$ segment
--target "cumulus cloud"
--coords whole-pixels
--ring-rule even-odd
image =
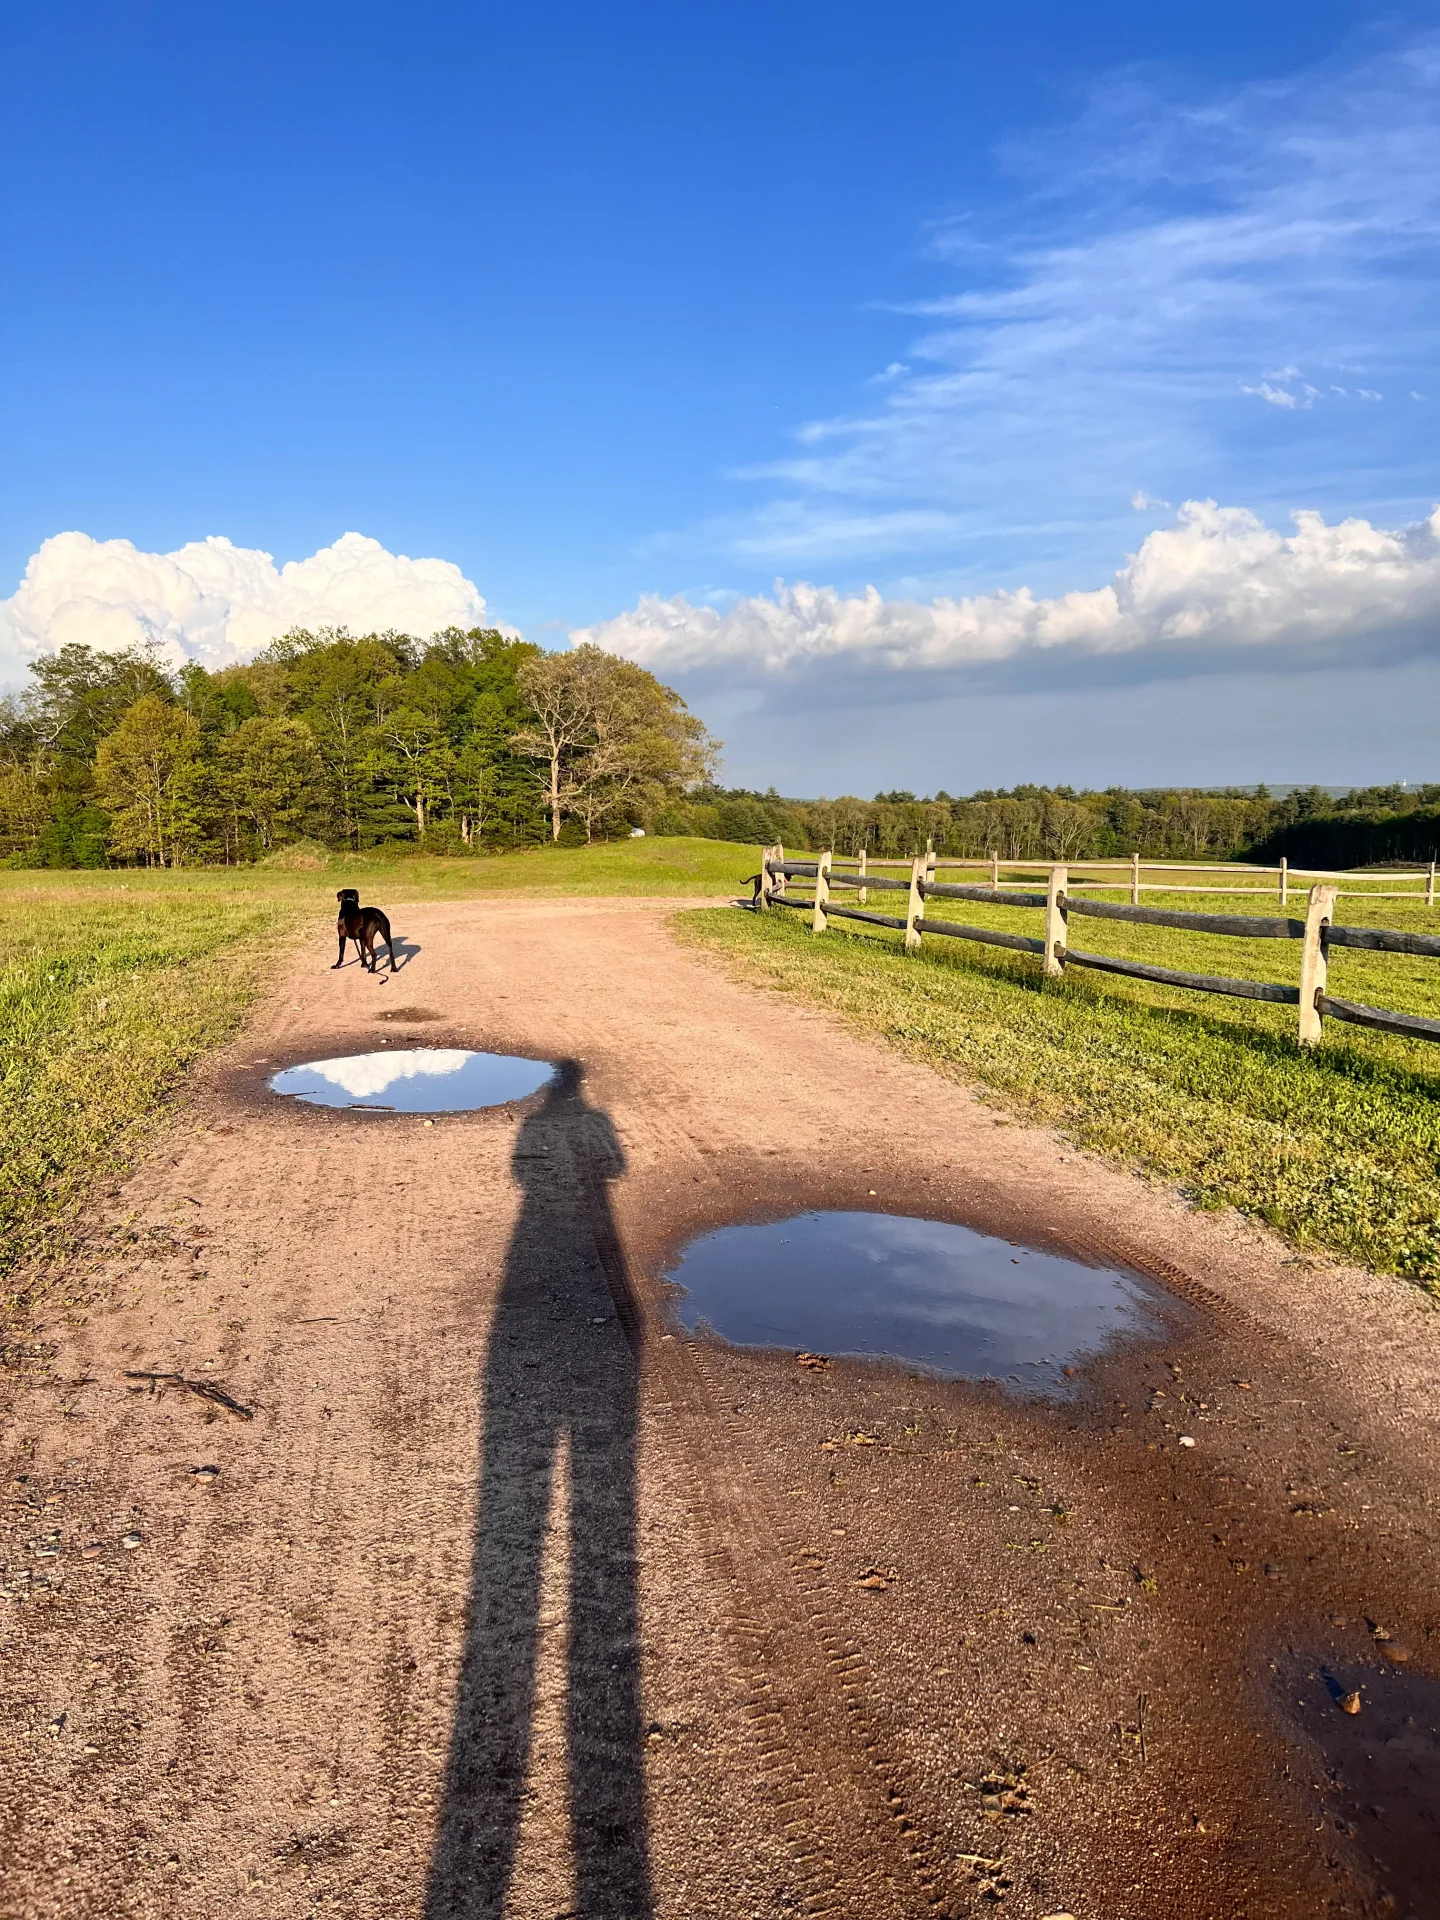
[[[276,567],[270,554],[213,535],[167,554],[146,553],[123,539],[98,541],[80,532],[65,532],[47,539],[31,559],[18,590],[0,605],[0,674],[11,674],[28,659],[74,641],[109,651],[150,643],[174,666],[193,659],[213,668],[247,658],[291,627],[347,626],[353,631],[400,630],[424,636],[452,624],[468,627],[483,623],[486,602],[453,562],[393,555],[374,539],[351,532],[307,558]]]
[[[1243,663],[1273,664],[1278,655],[1298,667],[1359,661],[1406,641],[1412,651],[1435,650],[1440,631],[1440,507],[1419,525],[1391,532],[1356,517],[1329,525],[1318,512],[1297,512],[1290,535],[1273,529],[1248,510],[1194,500],[1183,505],[1173,525],[1153,531],[1110,581],[1097,589],[1039,598],[1028,589],[926,602],[887,600],[873,587],[848,598],[833,588],[777,583],[773,597],[749,596],[726,610],[646,596],[631,611],[571,636],[628,656],[662,675],[719,670],[728,676],[795,677],[817,668],[910,673],[985,669],[1007,664],[1111,656],[1128,662],[1132,678],[1185,666],[1210,671]]]

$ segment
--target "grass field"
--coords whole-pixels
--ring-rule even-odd
[[[1294,1043],[1296,1010],[1091,974],[1042,983],[1038,962],[934,935],[914,959],[903,954],[898,933],[850,930],[837,920],[817,939],[803,917],[779,909],[764,916],[715,912],[688,913],[680,923],[683,936],[722,956],[740,977],[803,996],[936,1069],[986,1089],[996,1104],[1029,1120],[1054,1125],[1077,1143],[1180,1186],[1201,1207],[1232,1206],[1279,1229],[1299,1246],[1315,1245],[1440,1291],[1440,1046],[1327,1024],[1323,1047],[1305,1054]],[[1073,945],[1180,969],[1297,982],[1299,943],[1221,938],[1078,918],[1070,924]],[[1330,990],[1343,998],[1440,1016],[1440,962],[1339,950],[1331,959]],[[1340,922],[1440,930],[1440,914],[1406,902],[1344,898],[1336,917]],[[937,915],[1041,935],[1044,914],[947,901]],[[1275,904],[1192,895],[1146,902],[1197,911],[1279,913]]]
[[[187,1066],[236,1027],[259,979],[262,942],[311,931],[329,941],[337,886],[352,885],[387,904],[510,893],[710,897],[735,892],[757,856],[740,845],[681,839],[651,839],[489,858],[376,860],[341,855],[313,868],[264,867],[170,872],[0,871],[0,1275],[44,1252],[48,1238],[99,1178],[124,1169]]]

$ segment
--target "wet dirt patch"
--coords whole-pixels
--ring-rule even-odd
[[[301,1064],[272,1075],[266,1082],[271,1091],[312,1105],[396,1113],[447,1113],[477,1110],[523,1099],[555,1081],[554,1063],[520,1056],[449,1048],[397,1048],[392,1051],[357,1054]]]
[[[675,1314],[686,1331],[708,1330],[731,1345],[769,1347],[899,1362],[942,1378],[998,1381],[1022,1393],[1064,1392],[1067,1373],[1124,1340],[1158,1336],[1166,1324],[1161,1288],[1124,1268],[1095,1266],[951,1223],[876,1212],[810,1211],[772,1224],[727,1226],[693,1240],[665,1276],[676,1287]]]
[[[443,1020],[446,1016],[436,1011],[421,1007],[386,1008],[374,1017],[379,1021],[385,1023],[419,1024]]]
[[[1413,1920],[1438,1920],[1440,1911],[1440,1683],[1408,1667],[1409,1650],[1393,1640],[1378,1643],[1380,1658],[1320,1659],[1293,1651],[1279,1667],[1283,1708],[1290,1733],[1298,1734],[1314,1760],[1313,1784],[1322,1794],[1326,1829],[1348,1841],[1372,1873],[1380,1911]],[[1403,1658],[1386,1661],[1386,1646]]]

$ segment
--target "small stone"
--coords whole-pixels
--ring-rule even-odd
[[[100,1557],[105,1551],[103,1543],[98,1541],[93,1541],[84,1545],[81,1550],[81,1559],[90,1560]]]
[[[1341,1711],[1349,1715],[1357,1715],[1361,1712],[1362,1703],[1359,1690],[1348,1692],[1340,1697],[1337,1703]]]
[[[143,1537],[140,1533],[132,1531],[122,1536],[120,1543],[123,1549],[131,1550],[139,1548],[143,1543]]]
[[[210,1485],[220,1476],[221,1470],[218,1465],[202,1465],[191,1469],[192,1478],[200,1485]]]
[[[1196,1441],[1194,1437],[1189,1435],[1180,1435],[1178,1442],[1179,1446],[1186,1448],[1192,1448],[1196,1445]]]
[[[433,1120],[427,1119],[423,1121],[423,1126],[426,1128],[432,1128],[434,1124]]]
[[[46,1731],[51,1738],[58,1738],[63,1734],[67,1720],[67,1713],[61,1712],[48,1725]]]
[[[1392,1663],[1401,1664],[1408,1662],[1411,1657],[1410,1649],[1403,1642],[1389,1639],[1381,1643],[1379,1649],[1383,1657]]]

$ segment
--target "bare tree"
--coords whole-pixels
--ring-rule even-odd
[[[545,798],[551,821],[552,842],[559,839],[566,798],[566,777],[569,760],[579,749],[593,742],[592,704],[582,656],[600,652],[592,647],[582,647],[570,653],[547,654],[523,663],[516,678],[535,715],[533,722],[512,735],[512,749],[547,764]]]

